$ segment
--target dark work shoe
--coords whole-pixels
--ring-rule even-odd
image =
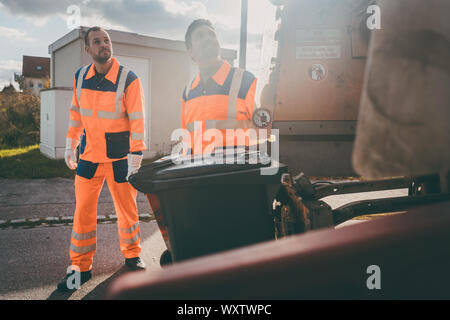
[[[91,271],[87,271],[83,272],[77,271],[72,270],[69,274],[68,272],[65,277],[58,283],[57,287],[59,291],[64,292],[74,291],[79,289],[84,283],[91,279],[92,276]]]
[[[161,267],[167,265],[172,264],[172,259],[170,251],[166,249],[161,255],[160,260],[160,265]]]
[[[125,261],[125,265],[132,270],[144,270],[146,269],[146,265],[144,261],[139,257],[134,257],[136,258],[126,258]]]

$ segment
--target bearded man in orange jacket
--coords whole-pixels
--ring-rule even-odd
[[[70,119],[66,142],[65,160],[68,167],[72,170],[76,169],[75,185],[76,207],[69,251],[71,264],[67,274],[57,287],[61,291],[74,290],[90,279],[93,259],[96,250],[97,204],[99,195],[105,180],[112,196],[118,221],[118,229],[121,251],[125,258],[125,264],[133,270],[145,269],[145,263],[139,256],[141,251],[140,238],[140,231],[136,200],[137,192],[127,181],[128,177],[139,169],[143,157],[142,153],[146,148],[144,141],[145,133],[144,98],[140,80],[132,71],[121,65],[113,56],[112,44],[108,33],[100,27],[92,27],[85,33],[85,49],[94,62],[81,68],[75,73],[72,105],[70,109]],[[75,151],[80,143],[80,159],[77,164]]]
[[[199,71],[196,77],[187,84],[182,94],[181,109],[181,128],[189,133],[188,142],[184,141],[183,154],[210,154],[217,151],[222,153],[225,148],[233,149],[239,147],[248,147],[257,143],[257,137],[256,132],[252,137],[252,131],[255,127],[252,121],[253,112],[256,108],[255,101],[255,96],[257,81],[256,77],[250,72],[242,69],[233,67],[226,61],[221,58],[221,50],[219,41],[214,27],[210,21],[205,19],[196,19],[188,26],[185,36],[185,43],[188,55],[198,67]],[[164,240],[169,243],[167,228],[162,215],[158,213],[159,200],[152,195],[148,195],[152,207],[162,235]],[[170,253],[166,250],[161,257],[161,264],[166,264],[172,262]]]
[[[187,130],[190,134],[190,144],[186,153],[191,154],[209,154],[217,149],[239,146],[248,146],[255,143],[256,137],[251,135],[252,131],[255,127],[252,122],[252,117],[255,107],[255,95],[257,80],[253,74],[243,69],[233,67],[220,57],[220,44],[215,30],[211,22],[205,19],[197,19],[190,24],[186,32],[185,41],[188,54],[198,67],[199,71],[195,79],[190,81],[183,92],[181,107],[181,128]]]

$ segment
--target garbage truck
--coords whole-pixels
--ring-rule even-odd
[[[292,172],[305,172],[312,176],[344,177],[356,175],[350,163],[356,129],[356,123],[360,101],[370,33],[366,22],[371,16],[366,10],[374,2],[369,0],[347,1],[304,1],[272,1],[277,4],[286,3],[277,7],[274,26],[266,28],[263,41],[263,64],[259,91],[260,107],[271,111],[273,117],[272,128],[280,131],[280,161],[286,164]]]
[[[278,174],[267,176],[261,175],[261,170],[273,165],[266,154],[257,153],[256,162],[237,165],[217,165],[200,161],[176,166],[167,159],[161,159],[140,169],[130,180],[131,184],[147,195],[169,249],[172,265],[153,273],[125,275],[114,282],[108,291],[107,298],[184,299],[260,299],[335,298],[448,298],[450,248],[446,245],[450,240],[450,136],[449,45],[450,23],[445,13],[450,11],[450,3],[437,0],[425,2],[418,0],[374,1],[357,0],[273,0],[277,8],[276,53],[268,67],[268,76],[260,92],[260,106],[272,115],[272,129],[279,129],[280,159]],[[408,188],[408,196],[351,202],[334,209],[322,200],[325,196],[393,189]],[[360,180],[347,182],[313,181],[307,176],[346,173],[349,168],[362,176]],[[404,212],[344,228],[334,228],[341,223],[364,214]],[[381,16],[381,29],[368,30],[369,6]],[[368,279],[372,272],[383,272],[383,289]],[[247,159],[251,156],[245,152],[234,156]]]

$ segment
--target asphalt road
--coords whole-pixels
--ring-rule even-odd
[[[55,292],[56,285],[64,276],[70,263],[68,252],[72,223],[46,224],[30,227],[30,219],[73,217],[75,206],[74,185],[72,179],[55,178],[53,179],[0,179],[0,245],[0,299],[31,299],[35,300],[50,299],[101,299],[111,281],[127,271],[124,265],[124,258],[120,251],[116,223],[111,220],[98,224],[97,235],[97,251],[94,259],[92,279],[71,295]],[[148,266],[147,273],[159,268],[159,257],[166,247],[155,221],[141,221],[142,257]],[[105,183],[99,198],[98,207],[98,216],[109,216],[115,214],[112,199]],[[144,195],[140,192],[137,197],[139,214],[152,214],[151,209]],[[7,225],[18,219],[27,221],[24,226]]]
[[[0,220],[20,219],[50,217],[61,216],[73,216],[75,208],[75,198],[74,183],[73,179],[56,178],[50,179],[0,179],[0,211]],[[113,200],[105,183],[99,197],[98,204],[98,215],[105,215],[114,214]],[[151,209],[144,194],[138,192],[137,200],[139,213],[150,213]]]
[[[0,299],[40,300],[49,299],[61,300],[66,299],[101,299],[110,283],[119,276],[129,271],[124,266],[124,259],[120,251],[116,223],[98,224],[97,237],[97,249],[93,265],[93,278],[73,294],[62,294],[56,291],[56,284],[63,278],[70,263],[68,253],[68,249],[70,244],[71,226],[41,226],[29,229],[20,228],[0,230]],[[158,261],[161,254],[166,248],[155,221],[149,222],[141,222],[142,257],[147,265],[147,270],[138,272],[150,272],[161,268]]]

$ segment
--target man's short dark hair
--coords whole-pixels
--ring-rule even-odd
[[[90,27],[85,33],[84,37],[85,45],[88,46],[90,45],[89,40],[89,33],[93,31],[103,31],[107,32],[104,29],[98,26],[93,26],[95,27]]]
[[[196,19],[198,20],[194,20],[188,27],[185,36],[185,44],[187,49],[190,49],[192,45],[192,34],[194,30],[198,27],[202,25],[205,25],[209,27],[215,31],[215,29],[212,24],[210,20],[206,19]]]

